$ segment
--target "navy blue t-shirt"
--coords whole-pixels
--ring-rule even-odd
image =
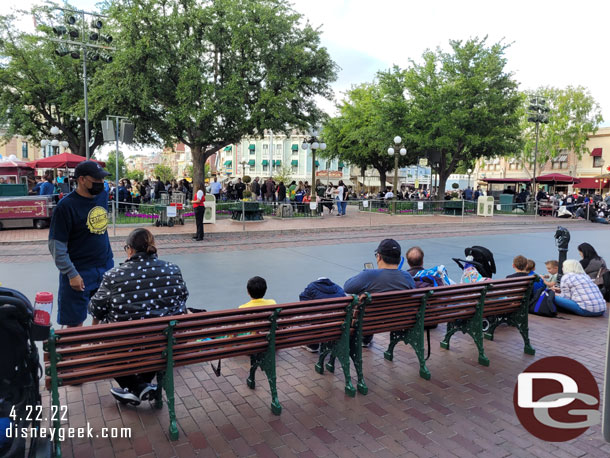
[[[83,197],[75,191],[70,193],[60,200],[53,213],[50,227],[49,238],[62,242],[67,243],[68,253],[71,261],[78,270],[94,267],[107,267],[112,262],[113,256],[107,232],[108,218],[107,208],[108,200],[108,194],[103,192],[92,198]]]
[[[357,275],[349,279],[345,282],[344,289],[347,294],[360,294],[366,292],[372,293],[411,289],[415,287],[414,281],[411,275],[405,271],[394,269],[373,269],[369,270],[364,270]]]

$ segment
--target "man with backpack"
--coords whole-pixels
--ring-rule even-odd
[[[407,271],[413,278],[415,283],[415,288],[424,288],[436,286],[441,286],[446,284],[445,280],[439,275],[430,275],[426,274],[426,270],[423,266],[424,260],[424,252],[419,246],[415,246],[408,249],[406,254],[406,258],[409,268]]]

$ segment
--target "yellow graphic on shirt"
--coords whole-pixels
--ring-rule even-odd
[[[107,211],[103,207],[97,206],[91,209],[87,217],[87,226],[91,233],[99,235],[106,233],[108,222],[108,218]]]

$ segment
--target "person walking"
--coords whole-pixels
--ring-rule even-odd
[[[77,189],[60,200],[52,215],[48,241],[49,250],[60,273],[58,296],[58,324],[73,327],[81,326],[87,316],[87,307],[91,298],[97,290],[102,280],[103,274],[114,266],[113,256],[107,232],[108,218],[108,195],[104,188],[104,179],[109,173],[102,169],[100,165],[93,161],[83,161],[75,168],[75,177],[77,181]]]
[[[194,200],[192,202],[195,211],[196,231],[196,235],[192,238],[198,241],[203,241],[204,237],[204,225],[203,221],[205,212],[205,185],[201,184]]]
[[[220,196],[222,188],[222,184],[218,182],[218,178],[214,177],[213,181],[210,186],[210,190],[211,192],[214,196],[217,203],[220,201]]]

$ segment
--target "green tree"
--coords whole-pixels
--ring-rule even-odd
[[[394,169],[395,159],[386,153],[390,146],[395,147],[393,140],[396,135],[401,136],[409,154],[399,157],[399,167],[403,167],[413,160],[414,146],[408,133],[409,113],[403,93],[404,87],[402,72],[396,67],[386,72],[378,72],[378,82],[356,86],[348,91],[346,99],[338,105],[340,115],[328,121],[325,125],[323,133],[328,148],[322,153],[324,157],[337,158],[357,166],[364,172],[369,165],[379,172],[382,185],[386,181],[387,172]]]
[[[444,52],[440,50],[424,52],[421,63],[411,62],[411,66],[405,73],[405,81],[413,124],[412,131],[420,153],[440,153],[440,160],[434,170],[439,176],[439,190],[443,192],[449,175],[455,172],[460,163],[473,163],[476,159],[484,156],[516,154],[521,148],[520,118],[522,98],[510,73],[506,72],[505,44],[497,43],[488,46],[486,40],[477,38],[466,41],[450,41],[450,52]]]
[[[170,181],[175,178],[172,170],[169,166],[161,164],[155,166],[154,171],[154,177],[160,177],[160,178],[163,182]]]
[[[48,38],[54,37],[51,27],[43,24],[63,24],[64,17],[56,12],[51,12],[45,7],[33,7],[31,11],[21,11],[16,15],[0,16],[0,54],[2,61],[0,68],[0,123],[5,129],[5,138],[9,139],[15,135],[24,135],[36,143],[45,138],[51,137],[50,130],[54,125],[61,129],[60,139],[68,141],[71,152],[84,156],[86,154],[82,65],[82,59],[73,59],[68,55],[60,58],[55,52],[60,46],[59,44],[21,31],[15,26],[20,19],[33,17],[38,25],[38,30],[43,37]],[[107,112],[101,107],[91,104],[89,111],[89,135],[91,156],[103,142],[100,120],[105,119]],[[98,86],[100,70],[106,64],[99,60],[89,60],[87,66],[87,71],[90,91]],[[75,27],[81,27],[78,21]],[[65,3],[67,9],[71,6]]]
[[[539,124],[538,163],[543,164],[549,160],[556,157],[563,151],[574,151],[579,158],[585,153],[589,153],[586,143],[590,134],[596,132],[599,125],[603,120],[600,107],[586,88],[580,86],[576,87],[569,86],[564,89],[549,87],[542,87],[524,94],[521,123],[524,139],[524,146],[522,156],[524,161],[533,162],[536,138],[535,131],[535,124],[527,121],[529,104],[532,96],[537,95],[543,97],[549,109],[548,118],[548,124]]]
[[[110,151],[108,158],[105,162],[106,164],[106,169],[110,174],[108,177],[109,180],[115,181],[118,177],[115,177],[116,171],[116,151]],[[120,150],[119,153],[119,174],[118,179],[126,177],[128,173],[123,154]]]
[[[106,73],[106,89],[113,97],[106,100],[109,106],[119,108],[136,121],[137,132],[155,134],[168,145],[180,140],[191,148],[193,159],[193,179],[196,188],[204,179],[204,164],[207,158],[226,145],[239,142],[242,137],[256,134],[266,129],[288,132],[292,128],[302,128],[315,123],[323,116],[315,102],[315,96],[332,97],[330,84],[336,77],[336,67],[325,48],[320,46],[319,32],[307,23],[303,24],[301,16],[292,9],[286,0],[223,0],[202,2],[198,0],[132,0],[113,2],[108,12],[120,25],[118,40],[122,44],[113,64]]]
[[[278,185],[281,181],[287,186],[293,181],[292,175],[292,171],[290,166],[282,165],[278,172],[274,173],[273,179]]]
[[[136,180],[140,182],[144,181],[144,172],[141,170],[129,170],[126,175],[128,179],[132,180]]]

